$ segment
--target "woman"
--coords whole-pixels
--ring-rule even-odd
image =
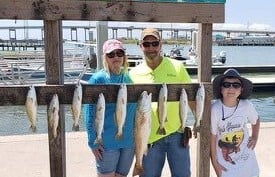
[[[123,129],[123,133],[122,138],[118,139],[115,137],[117,129],[114,116],[115,115],[116,105],[115,103],[107,103],[105,110],[104,126],[102,136],[102,144],[95,144],[96,135],[95,122],[95,105],[93,104],[89,105],[89,109],[86,112],[86,124],[88,136],[88,144],[92,151],[95,157],[96,161],[96,166],[98,174],[98,177],[126,177],[130,169],[133,160],[134,152],[133,130],[134,128],[134,118],[136,105],[133,103],[128,103],[127,106],[126,120]],[[106,41],[103,46],[103,56],[102,56],[104,68],[96,73],[89,79],[88,84],[103,84],[126,83],[132,83],[132,82],[128,74],[128,65],[127,58],[125,54],[125,50],[121,42],[115,39],[111,39]]]

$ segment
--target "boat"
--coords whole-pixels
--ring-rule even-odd
[[[45,55],[43,50],[39,51],[18,51],[0,52],[0,84],[8,85],[13,84],[13,85],[30,84],[34,84],[45,83],[46,74],[45,71]],[[83,75],[87,70],[89,70],[93,62],[96,61],[96,56],[94,52],[95,46],[94,44],[81,43],[71,42],[65,42],[64,45],[65,47],[63,53],[64,80],[65,83],[73,83],[78,81]]]
[[[198,56],[196,50],[191,47],[188,51],[189,52],[185,52],[184,47],[182,46],[177,46],[173,48],[172,48],[169,53],[165,53],[164,56],[167,56],[174,59],[179,60],[183,62],[183,64],[188,65],[197,65],[198,63]],[[212,65],[224,65],[226,62],[226,52],[224,51],[220,51],[220,53],[212,56]]]

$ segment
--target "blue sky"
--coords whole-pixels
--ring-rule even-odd
[[[225,7],[225,24],[214,24],[214,28],[235,29],[251,29],[270,30],[275,31],[275,15],[274,11],[275,7],[275,0],[226,0]],[[172,27],[176,28],[180,26],[188,27],[189,26],[193,27],[195,24],[173,24],[169,23],[165,24],[153,23],[135,23],[134,26],[149,27],[147,26],[159,28],[162,27],[168,28]],[[0,20],[0,26],[24,26],[24,20],[19,21],[11,20]],[[67,21],[63,24],[72,26],[75,25],[91,26],[95,26],[95,22],[81,21],[83,22],[73,22]],[[108,25],[111,26],[132,26],[133,22],[120,23],[114,22],[109,22]],[[29,32],[30,34],[30,38],[41,38],[40,31],[36,32]],[[43,25],[42,21],[28,21],[28,25],[30,26]],[[8,38],[8,31],[1,31],[0,38],[4,39]],[[63,33],[65,39],[70,39],[70,31]],[[24,36],[24,31],[22,30],[16,33],[17,37]],[[141,31],[133,31],[133,37],[138,37]],[[124,37],[126,36],[125,32],[120,32],[117,37]],[[79,36],[83,36],[83,31],[78,31]],[[112,37],[109,31],[109,38]],[[84,40],[83,38],[78,40]],[[31,35],[36,35],[32,37]],[[96,35],[96,33],[93,34]]]
[[[275,6],[275,1],[273,0],[227,0],[225,6],[225,23],[233,23],[250,25],[253,24],[264,24],[268,25],[273,28],[274,31],[275,29],[275,12],[274,14]]]

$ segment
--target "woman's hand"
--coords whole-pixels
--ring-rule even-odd
[[[102,155],[104,151],[104,150],[103,146],[98,146],[97,148],[93,149],[92,150],[93,153],[97,161],[98,160],[102,160]]]

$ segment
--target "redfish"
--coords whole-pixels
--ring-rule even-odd
[[[135,118],[134,140],[135,142],[135,154],[136,160],[133,172],[133,176],[140,175],[143,171],[142,163],[143,155],[146,155],[148,146],[147,145],[151,130],[151,111],[152,93],[148,94],[147,91],[143,91],[139,98],[136,111]]]

